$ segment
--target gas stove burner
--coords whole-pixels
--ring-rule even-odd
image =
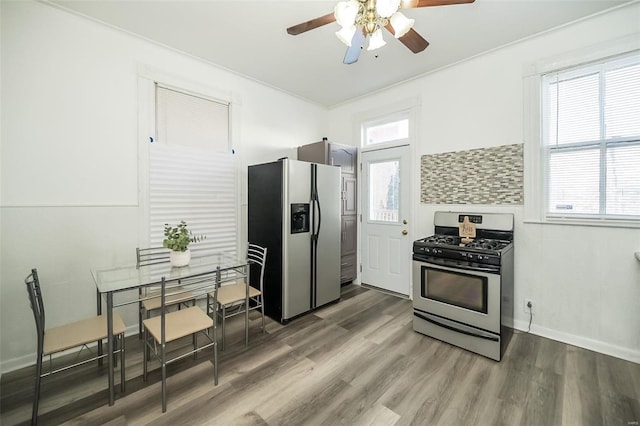
[[[455,236],[443,235],[434,235],[424,239],[424,243],[439,245],[458,245],[460,242],[460,237]]]
[[[465,247],[470,248],[489,250],[499,250],[505,247],[509,243],[508,241],[487,239],[478,239],[466,244]]]

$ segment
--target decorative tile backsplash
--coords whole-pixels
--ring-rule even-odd
[[[421,202],[431,204],[523,204],[523,144],[516,144],[495,147],[428,155],[422,155],[421,160]]]

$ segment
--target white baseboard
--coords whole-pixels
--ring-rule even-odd
[[[571,345],[590,350],[640,364],[640,350],[635,350],[628,348],[614,345],[592,339],[574,335],[543,327],[532,324],[530,333]],[[517,330],[526,332],[529,325],[529,321],[520,321],[516,320],[514,325]]]
[[[5,361],[0,362],[0,370],[1,374],[3,374],[23,368],[35,365],[36,357],[35,351],[33,354],[31,354]]]

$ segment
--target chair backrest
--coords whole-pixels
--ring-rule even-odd
[[[170,250],[164,247],[154,247],[152,248],[136,248],[136,267],[139,268],[143,266],[169,262],[169,256]]]
[[[45,312],[37,270],[37,269],[33,268],[30,274],[26,277],[25,281],[32,310],[34,314],[38,338],[38,354],[42,353],[43,349],[45,322]]]
[[[263,292],[263,281],[267,252],[267,248],[254,244],[250,243],[248,245],[247,255],[248,259],[251,264],[256,264],[260,266],[260,270],[259,281],[260,291]]]

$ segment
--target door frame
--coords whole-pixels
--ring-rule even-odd
[[[416,231],[420,228],[417,226],[418,210],[417,198],[414,194],[420,186],[420,175],[419,175],[421,160],[417,154],[417,141],[419,141],[419,121],[421,110],[421,98],[416,96],[393,103],[387,103],[382,107],[354,114],[352,139],[358,142],[358,147],[361,154],[368,151],[377,150],[405,145],[409,146],[412,161],[408,162],[409,171],[411,178],[409,182],[409,199],[412,222],[408,224],[409,238],[415,240]],[[397,114],[402,111],[409,111],[409,137],[405,139],[383,143],[370,147],[363,146],[363,135],[362,128],[365,123],[373,121]],[[358,167],[357,171],[358,181],[357,185],[358,189],[357,202],[358,215],[357,228],[357,277],[354,283],[362,285],[362,240],[364,236],[362,231],[363,209],[363,171],[362,155],[358,155]],[[408,299],[413,299],[413,281],[411,264],[409,267],[409,275],[410,283]]]
[[[400,171],[401,192],[400,215],[397,222],[385,223],[385,221],[370,221],[368,217],[364,217],[364,212],[370,209],[363,206],[361,216],[362,244],[361,257],[367,253],[371,254],[372,245],[365,246],[365,238],[378,234],[381,245],[377,254],[388,260],[379,259],[381,263],[380,276],[371,270],[368,275],[370,279],[366,284],[374,288],[406,298],[411,298],[412,290],[411,245],[413,240],[412,234],[409,230],[414,221],[414,215],[411,178],[412,169],[411,164],[411,146],[406,144],[374,150],[366,150],[361,157],[364,166],[364,157],[369,154],[374,157],[368,159],[367,164],[397,160],[401,160]],[[367,186],[370,177],[363,167],[362,190],[363,204],[370,201],[364,197],[370,195]],[[400,244],[401,251],[396,259],[393,255],[384,256],[385,250],[392,248],[388,245],[395,241]],[[400,283],[389,268],[393,263],[401,267],[397,278],[406,277],[405,283]],[[365,269],[365,261],[361,258],[361,284],[363,280]],[[400,229],[407,231],[407,235],[399,236]],[[402,219],[408,220],[407,224],[401,224]],[[364,233],[365,226],[370,233]],[[392,262],[393,257],[397,262]]]

